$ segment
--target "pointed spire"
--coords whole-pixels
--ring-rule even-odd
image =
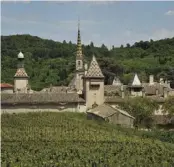
[[[133,86],[137,86],[141,85],[141,83],[138,77],[137,73],[136,72],[133,80],[132,85]]]
[[[81,42],[80,29],[80,21],[78,18],[78,32],[77,45],[77,57],[81,57],[82,59],[82,47]]]
[[[86,77],[89,77],[94,78],[92,77],[97,78],[104,78],[104,75],[103,75],[101,70],[96,59],[94,55],[93,54],[92,60],[90,64],[90,66],[87,72]]]

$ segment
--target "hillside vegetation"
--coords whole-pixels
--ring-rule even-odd
[[[30,82],[32,89],[38,90],[48,86],[51,84],[56,85],[67,85],[70,81],[72,79],[75,68],[75,59],[76,45],[69,42],[63,41],[62,43],[44,39],[35,36],[25,35],[15,35],[11,36],[1,36],[2,47],[1,51],[2,75],[2,82],[6,82],[13,83],[13,77],[15,73],[17,64],[17,55],[21,50],[25,56],[25,64],[26,70],[30,78]],[[159,77],[163,77],[174,81],[174,38],[170,38],[172,39],[167,39],[156,41],[151,40],[150,42],[146,41],[137,42],[133,45],[127,44],[126,46],[114,47],[109,51],[104,44],[100,47],[95,47],[91,41],[91,45],[83,46],[83,51],[85,58],[88,63],[91,59],[93,53],[95,54],[103,72],[105,76],[105,84],[109,84],[112,82],[114,75],[118,75],[121,79],[124,84],[127,84],[131,79],[134,73],[137,72],[143,81],[148,81],[148,74],[154,74],[157,81]],[[83,37],[82,40],[83,43]]]
[[[168,133],[164,138],[164,132],[155,135],[151,132],[135,132],[130,129],[125,129],[110,125],[104,122],[95,122],[91,120],[87,120],[85,114],[75,113],[27,113],[23,114],[2,114],[2,133],[1,131],[2,138],[1,162],[2,167],[13,167],[15,166],[30,167],[36,166],[49,167],[117,167],[121,166],[128,167],[165,167],[163,166],[169,167],[174,166],[174,143],[172,133],[166,132]],[[165,137],[168,142],[162,142]]]

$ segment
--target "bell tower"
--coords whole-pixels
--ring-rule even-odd
[[[83,60],[82,47],[81,43],[80,28],[80,21],[78,21],[78,30],[77,45],[76,60],[76,84],[75,84],[77,92],[80,94],[82,94],[83,88],[83,78],[82,78],[84,75],[84,69]]]
[[[22,52],[21,51],[18,55],[18,63],[17,70],[14,76],[14,91],[17,93],[25,93],[27,92],[28,82],[28,78],[29,78],[25,70],[24,65],[24,56]]]

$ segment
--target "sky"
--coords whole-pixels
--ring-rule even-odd
[[[110,48],[114,45],[115,46],[125,45],[128,43],[132,44],[141,40],[151,40],[149,39],[157,40],[167,38],[174,37],[174,1],[167,1],[169,2],[161,1],[162,2],[148,1],[141,2],[135,1],[108,1],[110,2],[102,1],[98,2],[84,1],[75,2],[55,1],[27,1],[25,2],[19,2],[15,1],[11,2],[1,2],[1,35],[28,34],[40,37],[46,39],[50,39],[61,42],[64,40],[76,43],[77,39],[77,35],[78,17],[80,21],[81,39],[83,44],[87,45],[92,41],[95,46],[101,46],[103,43]]]

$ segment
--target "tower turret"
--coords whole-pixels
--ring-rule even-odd
[[[14,90],[15,92],[26,93],[27,91],[28,82],[28,78],[29,78],[25,70],[24,65],[24,56],[22,52],[21,51],[18,55],[18,59],[17,70],[14,76]]]
[[[84,77],[84,94],[86,102],[86,106],[88,109],[92,107],[95,104],[100,105],[104,103],[104,76],[102,72],[94,55],[93,56],[93,57],[87,72],[85,76]]]

